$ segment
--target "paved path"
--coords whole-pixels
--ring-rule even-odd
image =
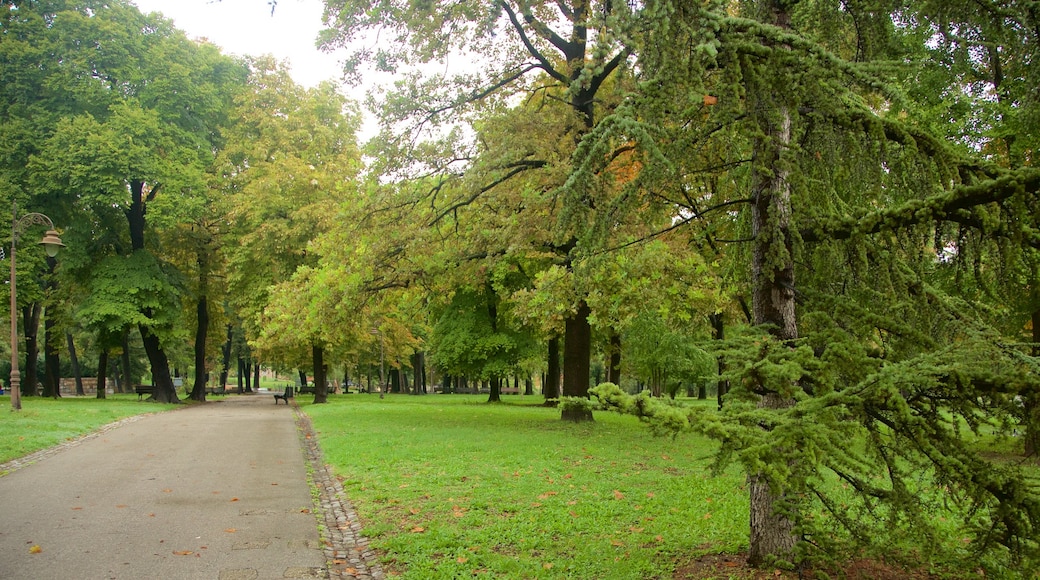
[[[203,579],[234,580],[288,578],[381,578],[377,563],[359,535],[360,525],[334,479],[324,470],[314,437],[306,438],[309,423],[292,408],[274,404],[270,394],[231,396],[224,400],[125,421],[94,436],[40,454],[37,461],[0,477],[0,579]],[[326,528],[325,538],[319,538],[318,522]],[[315,487],[308,481],[309,465]]]

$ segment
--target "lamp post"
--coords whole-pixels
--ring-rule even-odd
[[[12,234],[10,258],[10,313],[11,335],[11,370],[9,386],[12,410],[17,411],[21,409],[20,385],[20,374],[18,364],[17,308],[16,285],[16,249],[19,231],[23,228],[34,224],[45,225],[49,227],[39,244],[43,245],[48,256],[55,257],[59,249],[64,246],[51,219],[44,214],[36,213],[29,213],[18,219],[17,212],[17,202],[12,204]]]
[[[383,335],[378,328],[371,328],[371,335],[379,335],[380,347],[380,399],[385,398],[386,385],[384,371],[384,354]]]

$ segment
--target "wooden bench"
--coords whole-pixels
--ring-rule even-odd
[[[316,386],[302,386],[296,391],[300,394],[316,394]]]
[[[294,394],[294,389],[292,386],[288,386],[282,394],[274,393],[274,399],[277,406],[279,398],[280,399],[285,401],[288,406],[289,402],[288,399],[293,398]]]
[[[147,395],[152,396],[155,390],[155,385],[134,385],[135,391],[139,398],[138,400],[141,402],[143,395]]]
[[[222,386],[218,388],[210,388],[206,389],[207,394],[218,395],[226,395],[227,391],[226,386]]]

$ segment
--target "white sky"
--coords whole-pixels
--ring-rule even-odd
[[[205,38],[220,47],[228,54],[256,56],[270,54],[279,59],[289,61],[294,81],[311,88],[325,79],[339,84],[339,55],[320,52],[315,46],[316,35],[323,28],[321,20],[323,5],[322,0],[279,0],[273,15],[266,0],[132,0],[143,13],[161,12],[191,38]]]

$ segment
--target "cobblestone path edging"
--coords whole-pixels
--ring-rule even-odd
[[[368,540],[361,535],[362,525],[350,501],[346,496],[340,483],[324,462],[319,443],[308,416],[292,404],[304,451],[310,464],[313,483],[317,491],[320,504],[320,516],[324,518],[325,552],[329,579],[382,580],[386,578],[379,562],[378,555],[368,546]]]

